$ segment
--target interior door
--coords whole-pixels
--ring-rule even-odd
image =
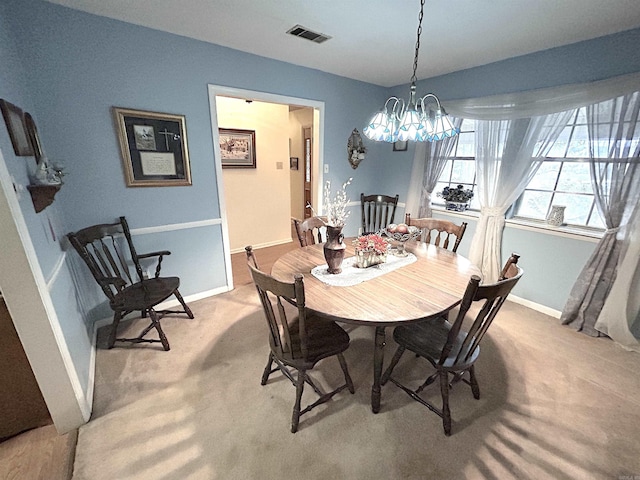
[[[50,424],[52,420],[32,370],[14,326],[4,300],[0,294],[0,386],[0,406],[0,441],[30,429]]]
[[[312,167],[313,157],[312,153],[313,149],[312,140],[312,127],[304,127],[303,130],[304,152],[304,217],[307,218],[312,216],[312,210],[305,207],[308,205],[312,205],[317,212],[319,205],[313,205],[312,200],[312,193],[311,189],[312,181]]]

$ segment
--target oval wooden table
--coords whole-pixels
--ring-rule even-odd
[[[291,282],[296,272],[304,275],[306,307],[338,322],[375,327],[374,358],[374,375],[371,398],[373,412],[378,413],[380,406],[381,388],[380,384],[383,362],[383,351],[385,344],[385,328],[409,323],[444,314],[460,303],[471,275],[481,275],[480,270],[465,257],[433,245],[413,241],[406,243],[405,249],[417,256],[417,261],[377,277],[352,286],[333,286],[323,283],[311,274],[312,268],[326,263],[323,253],[323,244],[317,244],[290,251],[274,262],[271,273],[277,279]],[[355,254],[351,239],[346,239],[346,259]]]

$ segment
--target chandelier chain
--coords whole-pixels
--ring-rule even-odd
[[[424,10],[426,0],[420,0],[420,10],[419,14],[412,75],[408,101],[394,96],[389,97],[384,104],[383,108],[373,116],[363,131],[364,135],[373,141],[394,142],[400,141],[433,142],[456,136],[460,131],[449,118],[436,95],[430,92],[418,99],[416,94],[417,71]],[[425,105],[429,101],[434,102],[436,107],[427,109]],[[391,105],[390,112],[387,105]]]
[[[417,80],[416,74],[418,62],[418,58],[420,45],[420,38],[422,31],[423,10],[424,8],[425,0],[421,0],[421,6],[419,15],[418,20],[419,18],[419,23],[417,31],[417,39],[415,47],[414,61],[413,66],[413,74],[411,78],[411,83],[415,84]]]

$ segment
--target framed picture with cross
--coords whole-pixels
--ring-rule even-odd
[[[112,107],[113,113],[120,145],[126,184],[130,187],[159,186],[187,186],[192,185],[188,153],[185,116],[181,115]]]

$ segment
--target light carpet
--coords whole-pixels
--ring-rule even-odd
[[[445,437],[440,418],[390,383],[383,387],[381,412],[374,416],[369,405],[372,376],[373,328],[347,327],[353,342],[345,355],[357,391],[354,396],[345,391],[302,417],[298,433],[289,433],[295,390],[288,380],[276,374],[265,387],[259,384],[268,353],[266,328],[254,286],[248,284],[231,292],[191,303],[196,319],[165,317],[162,322],[172,350],[163,353],[158,346],[142,345],[104,350],[105,331],[101,330],[97,355],[94,409],[91,421],[80,429],[73,478],[78,480],[123,479],[263,479],[613,479],[640,478],[640,356],[622,350],[608,339],[587,337],[558,324],[557,320],[508,301],[484,339],[476,369],[481,391],[481,400],[474,400],[468,385],[456,384],[450,396],[454,435]],[[426,378],[428,363],[406,353],[393,373],[400,380],[421,382]],[[324,388],[338,385],[343,378],[336,358],[323,360],[311,374]],[[385,367],[396,348],[388,329]],[[432,385],[425,395],[439,405],[439,388]],[[306,388],[303,403],[316,400],[312,390]]]

